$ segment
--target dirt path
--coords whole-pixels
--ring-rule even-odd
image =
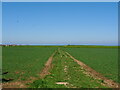
[[[55,55],[56,51],[52,54],[51,58],[50,56],[44,67],[41,73],[40,74],[40,78],[44,78],[45,76],[49,74],[49,70],[51,69],[52,65],[53,56]]]
[[[76,59],[67,52],[65,53],[76,62],[82,67],[84,68],[82,69],[85,69],[87,71],[86,74],[90,75],[95,78],[103,80],[104,84],[105,84],[110,87],[113,88],[118,88],[119,84],[114,82],[114,81],[109,79],[105,77],[101,74],[97,72],[93,69],[85,64],[79,60]]]
[[[44,88],[104,88],[109,86],[103,85],[105,83],[102,83],[98,78],[92,77],[90,74],[89,76],[87,75],[88,73],[87,74],[85,73],[89,71],[85,71],[82,65],[81,67],[77,62],[76,64],[77,60],[76,62],[72,57],[71,59],[71,55],[69,55],[64,51],[63,51],[59,48],[54,55],[50,57],[48,61],[47,61],[45,66],[40,75],[41,77],[41,79],[35,81],[35,82],[39,81],[43,83],[38,83],[37,87],[36,84],[32,83],[33,87]],[[51,68],[52,66],[52,70]],[[52,57],[54,58],[51,58]]]

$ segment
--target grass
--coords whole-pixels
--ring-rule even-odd
[[[96,88],[94,87],[106,88],[100,84],[102,81],[97,80],[91,77],[84,74],[84,71],[79,65],[66,55],[64,51],[66,51],[76,58],[77,59],[83,62],[94,69],[95,70],[101,73],[105,76],[117,82],[119,82],[118,79],[118,48],[115,46],[102,46],[76,46],[9,46],[7,47],[3,46],[2,51],[2,61],[2,66],[3,72],[8,72],[8,74],[3,75],[3,78],[9,79],[10,78],[14,79],[14,81],[25,81],[31,78],[32,77],[39,77],[39,75],[44,66],[45,63],[55,50],[58,48],[62,49],[58,51],[55,55],[52,62],[53,66],[53,67],[50,71],[51,74],[47,75],[44,79],[35,80],[34,82],[29,84],[31,87],[36,88],[66,88],[70,87],[70,88],[74,87],[81,88]],[[58,82],[67,82],[70,83],[66,86],[67,85],[59,85],[55,83]],[[67,72],[65,72],[65,65],[67,68]]]
[[[32,77],[38,77],[39,75],[39,74],[44,66],[45,63],[51,55],[55,50],[57,48],[45,47],[37,47],[33,46],[35,47],[23,46],[25,47],[17,46],[12,46],[8,47],[3,47],[2,50],[2,64],[3,72],[8,72],[8,74],[4,75],[3,74],[3,78],[9,78],[7,79],[11,78],[15,80],[13,81],[18,81],[30,79],[28,78]]]
[[[94,48],[89,46],[89,48],[87,47],[76,47],[72,46],[74,47],[70,46],[72,47],[61,48],[64,50],[68,52],[77,59],[83,62],[94,69],[95,70],[101,73],[105,76],[117,82],[119,82],[118,77],[118,48],[115,48],[115,45],[113,49],[111,46],[103,46],[103,48],[98,46],[97,48],[97,46]]]
[[[99,83],[102,83],[96,79],[92,78],[93,77],[88,76],[82,72],[86,72],[82,69],[81,68],[81,67],[69,57],[65,54],[66,53],[60,50],[55,54],[55,55],[53,59],[53,63],[52,61],[53,68],[50,70],[50,74],[48,75],[43,79],[41,79],[37,80],[30,84],[32,88],[105,88],[105,86],[103,86]],[[58,82],[66,82],[69,84],[65,85],[61,84],[55,84]]]

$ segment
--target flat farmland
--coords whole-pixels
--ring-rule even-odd
[[[49,70],[50,74],[46,75],[45,78],[37,80],[36,80],[32,83],[30,84],[32,88],[105,88],[108,87],[101,84],[102,83],[101,80],[97,79],[94,78],[84,73],[87,72],[79,66],[81,65],[79,65],[72,59],[63,51],[60,49],[59,49],[54,56],[53,60],[51,64],[52,65],[52,69]]]
[[[62,49],[68,52],[74,57],[78,60],[82,61],[84,63],[92,68],[98,72],[102,73],[104,76],[109,78],[110,79],[115,80],[113,81],[119,82],[118,77],[118,49],[116,45],[116,47],[104,46],[99,46],[101,47],[97,46],[93,47],[91,46],[85,47],[87,46],[83,47],[76,47],[72,46],[74,47],[67,47]]]
[[[44,66],[44,64],[55,50],[55,48],[54,47],[50,48],[52,47],[40,47],[32,46],[34,47],[26,46],[12,46],[10,47],[3,47],[2,50],[2,65],[3,73],[8,72],[7,74],[3,75],[3,78],[8,79],[13,79],[15,81],[19,81],[23,80],[24,81],[30,79],[30,77],[38,77],[39,75],[39,74]]]
[[[111,87],[115,88],[119,85],[115,82],[118,82],[118,55],[117,48],[115,47],[110,47],[112,48],[106,47],[94,47],[94,48],[90,46],[88,47],[84,47],[78,46],[80,47],[72,46],[4,46],[2,49],[2,65],[3,75],[2,79],[6,79],[4,80],[3,81],[3,87],[6,88],[14,87],[18,88],[106,88]],[[7,80],[9,81],[4,81]]]

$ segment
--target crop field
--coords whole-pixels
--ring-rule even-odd
[[[37,80],[35,81],[31,84],[32,88],[83,88],[87,87],[96,88],[104,88],[106,87],[100,84],[102,82],[98,80],[84,74],[83,72],[85,72],[84,69],[83,69],[75,62],[67,55],[64,51],[58,50],[54,57],[53,61],[52,63],[53,67],[50,71],[51,74],[46,76],[44,79]]]
[[[115,86],[110,86],[116,84],[117,81],[118,83],[118,55],[117,48],[113,47],[109,48],[101,47],[80,47],[70,46],[72,47],[66,46],[10,46],[6,47],[2,47],[2,67],[3,73],[2,78],[6,80],[3,80],[3,87],[6,88],[10,87],[29,88],[100,88],[117,87]],[[99,75],[98,73],[102,74],[103,76]],[[83,65],[86,64],[87,66]],[[73,56],[74,58],[71,57]],[[98,72],[97,74],[95,73]],[[108,79],[105,78],[107,77]]]
[[[17,80],[18,81],[30,79],[31,76],[31,78],[34,77],[38,77],[40,72],[41,71],[43,67],[45,62],[46,62],[53,52],[54,52],[55,48],[41,47],[25,47],[27,46],[20,47],[14,46],[16,47],[12,46],[14,47],[3,47],[2,50],[3,53],[2,58],[2,66],[3,72],[8,72],[7,74],[3,75],[3,78],[12,79],[15,81]]]
[[[95,70],[103,74],[104,76],[109,78],[117,82],[119,82],[118,79],[118,49],[116,48],[109,48],[109,46],[107,46],[103,48],[102,47],[98,48],[88,48],[72,47],[68,47],[63,49],[68,52],[72,55],[77,59],[83,62]]]

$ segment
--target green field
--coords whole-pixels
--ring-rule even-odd
[[[105,88],[105,86],[101,85],[101,81],[93,78],[84,74],[85,71],[75,62],[63,51],[62,50],[58,50],[54,57],[53,61],[52,63],[53,67],[50,71],[51,74],[47,75],[44,79],[35,80],[32,84],[30,84],[32,88]],[[68,83],[67,85],[61,84],[55,84],[58,83]]]
[[[12,47],[3,47],[2,50],[2,64],[3,72],[8,72],[8,74],[3,75],[3,78],[12,78],[12,79],[21,81],[22,80],[26,80],[30,78],[31,77],[38,77],[39,75],[39,74],[44,66],[44,64],[55,50],[57,49],[53,47],[52,48],[50,47],[30,47],[26,46],[20,47],[14,46]]]
[[[76,47],[72,46],[74,47],[67,47],[62,49],[68,52],[77,59],[83,62],[94,69],[95,70],[101,73],[105,76],[117,82],[118,82],[118,48],[106,46],[100,47],[101,46],[96,47],[98,46],[92,47],[94,46],[90,47],[91,46],[87,47]]]
[[[98,46],[9,46],[7,47],[3,47],[2,50],[2,66],[3,72],[8,72],[7,74],[3,75],[3,78],[7,79],[11,78],[14,80],[10,82],[22,81],[26,81],[34,77],[38,78],[38,80],[36,80],[32,83],[28,83],[29,87],[40,88],[87,88],[102,88],[107,87],[102,85],[101,86],[102,81],[100,80],[94,79],[93,77],[87,76],[84,74],[84,70],[75,62],[69,57],[64,53],[67,52],[69,53],[77,59],[83,62],[87,65],[91,67],[98,72],[111,79],[117,82],[118,82],[118,50],[116,47],[100,46],[96,47]],[[50,74],[45,77],[44,79],[40,79],[40,73],[44,67],[44,65],[48,59],[56,50],[58,52],[54,55],[52,63],[53,67],[50,71]],[[70,83],[67,85],[59,85],[55,83],[57,82],[65,82]],[[66,65],[67,69],[67,74],[64,70]]]

